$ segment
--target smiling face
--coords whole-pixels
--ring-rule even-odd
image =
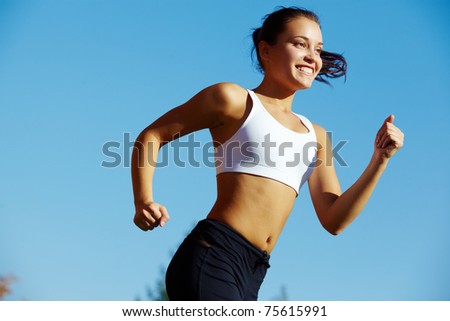
[[[321,30],[317,23],[305,17],[301,17],[292,20],[286,24],[283,32],[279,34],[275,45],[270,45],[263,41],[260,42],[259,46],[260,55],[263,62],[265,77],[269,77],[274,81],[290,90],[296,90],[305,89],[311,87],[313,81],[320,71],[322,67],[322,61],[320,55],[323,45]]]

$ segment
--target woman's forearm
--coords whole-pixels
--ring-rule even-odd
[[[327,231],[336,235],[343,231],[359,214],[367,203],[388,163],[392,156],[404,145],[404,134],[398,127],[393,124],[394,120],[394,115],[390,115],[385,120],[377,133],[374,145],[374,150],[373,155],[368,165],[362,174],[358,179],[349,189],[342,193],[333,168],[327,167],[317,168],[318,171],[311,181],[310,189],[312,194],[314,203],[321,223]],[[329,147],[329,143],[324,139],[324,128],[317,127],[321,143]],[[318,151],[322,154],[320,159],[327,159],[327,153],[333,153],[328,148]]]
[[[134,199],[134,204],[144,204],[153,201],[153,197],[152,182],[155,169],[157,162],[158,154],[161,143],[156,136],[147,130],[144,130],[137,138],[133,149],[131,165],[132,179]]]
[[[368,201],[374,190],[376,185],[385,169],[389,160],[379,160],[374,155],[366,168],[362,174],[354,184],[338,197],[335,200],[333,204],[329,208],[322,223],[327,230],[334,235],[341,233],[360,213]]]

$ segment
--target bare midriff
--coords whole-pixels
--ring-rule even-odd
[[[218,220],[226,224],[235,230],[255,246],[261,250],[270,253],[274,247],[293,207],[296,196],[295,190],[288,186],[275,180],[263,177],[240,173],[228,172],[217,175],[217,199],[207,218]]]

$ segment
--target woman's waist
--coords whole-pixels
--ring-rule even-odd
[[[223,222],[237,231],[257,247],[264,251],[270,252],[274,246],[291,211],[296,197],[296,192],[291,188],[283,184],[273,180],[257,176],[239,173],[224,173],[217,176],[218,191],[217,200],[209,214],[208,218],[217,220]]]
[[[223,200],[241,204],[248,204],[249,207],[262,206],[266,208],[269,206],[274,210],[280,211],[287,210],[291,210],[297,195],[296,191],[291,187],[279,181],[269,178],[246,173],[232,172],[227,172],[217,175],[217,198],[219,202]]]
[[[230,204],[223,206],[216,204],[207,216],[208,219],[220,221],[236,231],[256,247],[262,251],[271,252],[277,241],[287,219],[289,215],[290,211],[277,211],[257,206],[247,208],[243,206],[234,206]]]

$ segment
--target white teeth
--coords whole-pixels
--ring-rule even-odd
[[[296,68],[299,69],[301,71],[305,72],[309,74],[313,74],[313,69],[305,66],[301,66]]]

